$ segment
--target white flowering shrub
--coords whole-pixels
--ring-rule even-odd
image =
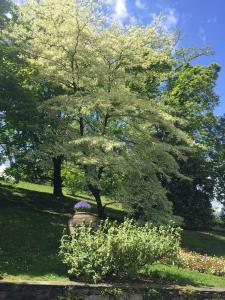
[[[139,270],[145,266],[153,263],[163,258],[170,259],[175,259],[179,251],[180,239],[180,229],[172,226],[161,226],[157,228],[148,223],[143,226],[139,226],[132,221],[127,219],[121,224],[107,220],[101,223],[95,231],[90,225],[83,224],[76,228],[72,236],[64,235],[61,240],[60,253],[62,260],[68,267],[68,272],[72,277],[89,281],[94,282],[111,278],[123,279],[128,278],[133,278],[137,277]]]
[[[6,168],[1,167],[3,168],[0,168],[0,180],[4,181],[8,183],[15,183],[16,181],[14,177],[8,174],[7,173],[5,169]]]

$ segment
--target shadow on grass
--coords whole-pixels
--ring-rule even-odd
[[[204,232],[184,231],[183,234],[182,243],[182,247],[186,248],[191,250],[202,254],[206,254],[212,256],[221,256],[225,257],[225,234],[223,231],[209,232]]]
[[[34,210],[38,210],[62,214],[73,214],[74,210],[73,208],[75,203],[83,199],[87,201],[91,201],[92,211],[97,214],[97,207],[93,200],[90,196],[82,196],[78,195],[72,196],[65,196],[58,198],[54,197],[51,193],[35,191],[23,188],[19,188],[12,185],[0,184],[0,191],[1,199],[0,204],[11,205],[14,207],[29,207]],[[121,220],[125,217],[126,213],[123,211],[108,207],[106,207],[105,211],[107,218]]]
[[[2,274],[11,275],[28,275],[29,277],[54,276],[66,276],[66,271],[58,256],[59,245],[63,230],[66,226],[67,222],[67,218],[34,211],[28,208],[1,207],[0,220],[0,226],[1,230],[0,237],[0,269]]]
[[[59,277],[67,278],[66,270],[58,255],[60,240],[64,230],[67,226],[68,218],[68,214],[73,213],[74,202],[80,200],[73,197],[63,197],[59,199],[54,198],[50,193],[39,192],[16,187],[12,185],[0,184],[0,276],[28,276],[30,279],[39,277],[48,279],[51,278],[56,279]],[[107,213],[112,218],[118,218],[119,211],[107,208]],[[95,210],[96,205],[92,204]]]
[[[33,209],[42,210],[47,210],[60,213],[67,213],[72,212],[75,200],[71,197],[63,197],[60,199],[56,199],[52,194],[43,192],[28,190],[11,185],[0,185],[0,190],[1,200],[0,205],[4,205],[16,207],[29,207]]]

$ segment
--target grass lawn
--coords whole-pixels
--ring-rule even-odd
[[[225,231],[200,232],[196,231],[183,231],[182,242],[182,247],[187,248],[193,251],[195,251],[202,254],[207,254],[211,256],[220,256],[225,258]]]
[[[74,202],[88,196],[80,195],[75,197],[67,196],[60,200],[53,199],[51,194],[52,188],[47,186],[22,183],[15,185],[8,185],[0,182],[0,278],[20,280],[26,279],[33,280],[68,280],[66,270],[58,256],[59,241],[63,231],[67,227],[68,216],[73,210]],[[170,280],[179,284],[217,286],[225,287],[225,279],[220,277],[203,274],[193,271],[181,269],[171,266],[157,265],[150,266],[148,272],[152,277],[161,278],[166,280]],[[212,255],[225,256],[225,234],[218,232],[208,234],[197,232],[185,231],[183,234],[183,246],[195,251]],[[121,217],[125,214],[121,211],[121,207],[117,206],[116,208],[111,207],[107,208],[107,214],[113,218],[117,216]]]
[[[54,199],[51,194],[52,188],[48,186],[26,183],[22,182],[16,185],[11,185],[0,182],[0,273],[0,277],[7,279],[53,280],[67,280],[66,268],[62,264],[58,256],[59,242],[62,235],[63,231],[67,226],[68,217],[73,211],[74,202],[84,198],[82,194],[76,197],[67,196],[60,200]],[[121,219],[124,213],[120,210],[114,209],[107,207],[106,211],[113,219],[118,215]],[[87,198],[91,203],[91,198]]]
[[[170,266],[159,264],[155,264],[151,266],[150,266],[148,270],[149,275],[155,278],[157,278],[168,281],[172,281],[173,282],[181,285],[200,286],[208,286],[225,287],[225,278],[207,274],[199,273],[198,271],[194,271],[187,269],[182,269],[175,266]]]

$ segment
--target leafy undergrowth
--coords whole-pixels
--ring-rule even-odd
[[[74,200],[80,200],[84,196],[76,197],[67,196],[59,200],[53,198],[51,194],[51,188],[43,185],[36,185],[24,183],[14,186],[0,183],[0,277],[5,279],[18,280],[68,280],[66,269],[59,259],[58,254],[59,244],[63,230],[67,226],[68,216],[73,210]],[[218,286],[225,287],[225,282],[224,278],[200,273],[196,271],[181,269],[174,266],[154,265],[149,267],[148,272],[152,277],[187,285],[197,285]],[[225,234],[217,232],[209,235],[204,233],[192,232],[188,231],[183,233],[183,243],[185,247],[198,252],[212,255],[225,256]],[[113,218],[117,216],[121,218],[124,214],[120,209],[116,210],[113,206],[107,209],[107,214]]]

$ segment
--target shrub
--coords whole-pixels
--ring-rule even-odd
[[[180,252],[178,258],[177,265],[184,268],[187,268],[201,272],[219,276],[225,276],[225,259],[221,257],[222,258],[216,257],[211,257],[206,255],[202,255],[195,252],[193,252],[186,250],[180,250]]]
[[[153,263],[164,257],[168,259],[174,259],[179,251],[180,237],[180,229],[172,226],[161,226],[157,228],[148,223],[143,226],[139,226],[132,221],[127,219],[121,224],[107,220],[101,223],[98,228],[94,231],[91,226],[83,224],[75,229],[73,236],[64,235],[61,240],[60,255],[63,261],[68,267],[68,273],[74,277],[94,282],[114,277],[120,279],[136,277],[140,268]]]

